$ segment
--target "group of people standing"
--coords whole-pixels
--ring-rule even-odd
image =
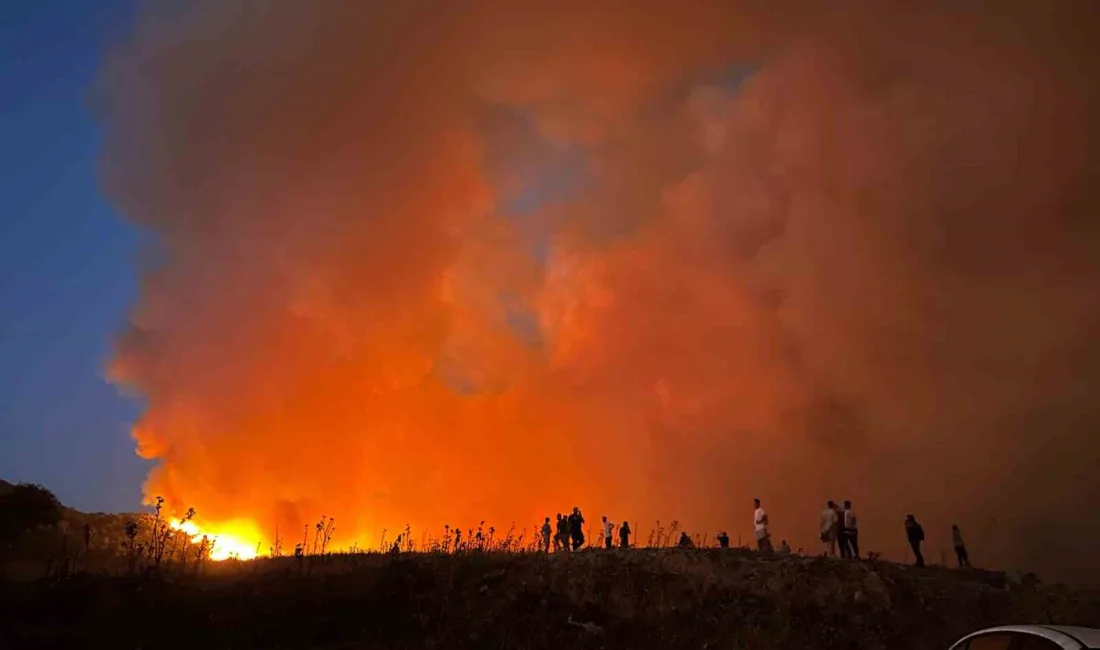
[[[820,523],[820,537],[823,555],[836,557],[838,546],[841,558],[859,559],[860,555],[859,546],[859,530],[858,519],[849,500],[845,500],[842,507],[830,499],[821,514]],[[773,552],[770,537],[768,515],[761,505],[760,499],[754,499],[754,527],[758,550],[767,553]],[[920,546],[925,538],[923,527],[918,523],[913,514],[908,514],[905,521],[907,539],[914,555],[915,565],[919,567],[926,566]],[[970,567],[968,553],[958,525],[952,525],[952,540],[959,567]],[[789,547],[784,539],[781,552],[789,552]]]
[[[820,517],[820,539],[823,555],[836,557],[838,548],[841,558],[860,559],[858,519],[849,499],[844,501],[842,506],[829,499]],[[541,549],[549,554],[552,540],[555,552],[579,550],[586,542],[583,527],[585,520],[578,506],[568,516],[557,513],[556,528],[552,526],[550,517],[546,517],[541,530]],[[760,499],[756,497],[753,524],[757,550],[764,553],[773,553],[768,515],[762,506]],[[914,555],[916,567],[926,566],[920,546],[924,540],[924,529],[910,513],[905,520],[906,536]],[[970,566],[968,554],[958,526],[952,524],[952,539],[960,568]],[[603,515],[601,523],[601,530],[605,549],[612,549],[616,526]],[[625,520],[618,528],[619,547],[629,549],[632,530]],[[720,548],[729,548],[729,535],[722,530],[717,537]],[[693,549],[694,545],[686,533],[682,533],[678,546]],[[790,546],[783,539],[779,553],[790,553]]]
[[[851,501],[845,500],[842,508],[830,499],[821,514],[820,533],[820,540],[823,546],[823,552],[827,555],[836,557],[838,545],[841,558],[859,558],[858,531],[858,521],[856,515],[852,509]]]
[[[919,567],[926,566],[921,549],[921,544],[925,539],[923,527],[918,523],[913,514],[907,514],[905,521],[905,526],[907,537],[910,547],[914,554],[915,565]],[[952,524],[952,540],[959,568],[970,567],[968,553],[958,525]]]
[[[546,517],[541,530],[541,546],[544,552],[549,552],[552,538],[555,552],[566,551],[577,551],[586,541],[582,525],[586,522],[578,506],[574,507],[572,513],[564,517],[561,513],[557,513],[556,528],[552,527],[550,517]],[[601,531],[603,535],[605,548],[612,549],[615,525],[603,515],[601,525]],[[618,528],[621,548],[628,548],[631,531],[629,523],[625,521]]]

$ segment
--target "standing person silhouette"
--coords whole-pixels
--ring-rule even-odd
[[[573,507],[573,513],[569,515],[569,530],[572,543],[572,550],[577,551],[585,542],[585,538],[583,532],[583,525],[585,521],[578,507]]]
[[[905,527],[908,541],[915,557],[915,566],[924,568],[925,564],[921,549],[921,544],[925,538],[923,528],[915,519],[914,515],[908,514],[905,521]]]
[[[541,532],[542,536],[541,543],[542,548],[545,553],[549,553],[551,540],[552,528],[550,522],[550,518],[547,516],[541,528]]]
[[[629,539],[631,534],[631,530],[627,521],[624,521],[619,529],[620,545],[621,548],[625,549],[629,548]]]
[[[772,546],[770,540],[770,534],[768,529],[769,521],[766,511],[762,508],[760,499],[755,497],[754,502],[755,509],[754,514],[754,532],[758,551],[765,553],[772,553]]]
[[[845,541],[850,557],[859,559],[858,531],[858,520],[852,508],[850,500],[844,500],[843,516],[845,536]]]
[[[845,525],[845,519],[843,510],[838,502],[834,506],[837,515],[836,534],[836,538],[839,551],[841,558],[851,558],[851,553],[847,543],[847,533]]]
[[[838,519],[834,501],[829,500],[825,509],[822,511],[820,525],[820,540],[822,544],[824,555],[836,557],[836,538]]]
[[[555,547],[555,551],[569,551],[569,522],[561,513],[557,513],[557,528],[554,540]]]
[[[602,526],[605,545],[605,549],[613,549],[613,538],[614,524],[608,520],[606,515],[602,517]]]
[[[959,567],[970,567],[968,553],[958,525],[952,524],[952,536],[954,548],[956,553]]]

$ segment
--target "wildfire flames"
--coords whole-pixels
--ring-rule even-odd
[[[905,553],[900,516],[913,511],[930,531],[961,523],[969,540],[990,539],[989,563],[1047,561],[1049,544],[1078,543],[1086,556],[1095,538],[1058,524],[1100,525],[1085,495],[1095,493],[1100,345],[1095,287],[1100,285],[1100,119],[1100,57],[1096,56],[1097,13],[1090,1],[927,2],[714,0],[269,2],[198,0],[154,4],[110,60],[97,96],[106,124],[104,179],[116,204],[153,239],[137,305],[110,366],[111,379],[135,392],[147,407],[133,431],[141,455],[154,463],[144,490],[176,517],[193,506],[216,541],[215,556],[251,558],[284,534],[283,548],[311,547],[320,513],[335,519],[331,548],[375,548],[411,525],[413,542],[483,522],[530,538],[545,517],[580,506],[590,522],[629,520],[643,542],[655,520],[679,520],[691,533],[751,533],[752,497],[759,497],[792,547],[811,545],[825,499],[854,500],[864,532],[890,557]],[[176,522],[193,539],[205,530]]]
[[[209,546],[209,559],[216,561],[222,561],[230,559],[249,560],[256,558],[260,553],[260,549],[263,542],[262,538],[256,533],[254,525],[246,523],[219,528],[219,532],[204,531],[192,520],[182,521],[178,519],[169,520],[170,529],[185,533],[194,544],[201,544],[205,541]]]

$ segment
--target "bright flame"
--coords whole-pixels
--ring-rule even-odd
[[[251,560],[258,556],[260,547],[259,536],[250,522],[230,522],[219,532],[205,531],[191,520],[182,521],[177,519],[172,519],[169,524],[172,529],[182,532],[188,535],[192,542],[201,543],[204,536],[212,546],[210,553],[210,560],[221,561],[229,559]]]

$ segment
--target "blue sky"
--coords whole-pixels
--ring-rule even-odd
[[[108,43],[127,32],[136,10],[136,0],[3,0],[0,4],[0,218],[0,479],[42,482],[67,504],[86,510],[120,511],[138,508],[146,463],[137,457],[128,432],[140,409],[102,378],[113,336],[122,326],[136,290],[137,231],[116,214],[99,189],[96,166],[101,134],[88,108],[88,92]]]

